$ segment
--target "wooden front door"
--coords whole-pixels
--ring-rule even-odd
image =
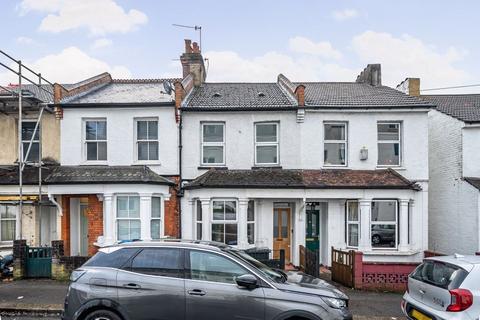
[[[274,208],[273,231],[273,241],[274,259],[278,259],[280,254],[279,255],[279,250],[283,249],[285,252],[285,258],[286,262],[291,262],[291,209],[289,208]]]

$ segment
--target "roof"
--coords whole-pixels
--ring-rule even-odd
[[[18,165],[13,165],[11,166],[0,166],[0,185],[19,185]],[[24,185],[34,185],[38,184],[39,179],[38,168],[30,166],[25,166],[22,176],[22,181]],[[45,182],[45,178],[52,170],[54,166],[47,166],[42,168],[42,182]]]
[[[93,184],[100,183],[104,184],[109,183],[138,183],[143,184],[147,183],[152,184],[173,185],[174,183],[170,180],[159,175],[146,166],[58,166],[45,179],[46,184]]]
[[[166,103],[173,104],[174,99],[171,94],[165,93],[164,82],[166,81],[171,83],[178,79],[116,79],[111,82],[96,86],[91,89],[76,95],[70,96],[62,100],[61,103],[70,105],[93,104],[123,104]]]
[[[205,83],[198,87],[194,88],[185,105],[184,110],[194,110],[199,109],[203,110],[210,109],[217,110],[232,109],[244,109],[295,108],[297,103],[275,83]]]
[[[182,109],[187,111],[244,110],[281,110],[298,109],[296,98],[285,90],[277,83],[205,83],[198,87],[194,88]],[[373,86],[365,83],[349,82],[308,82],[306,83],[295,83],[296,87],[301,84],[305,86],[305,102],[307,108],[356,108],[360,107],[367,108],[384,108],[417,107],[432,108],[434,104],[405,94],[388,86]]]
[[[221,170],[211,169],[185,186],[186,189],[209,188],[298,188],[321,189],[407,189],[420,190],[419,186],[405,178],[392,169],[374,170],[327,169],[323,170],[276,169],[266,169],[240,170]]]
[[[53,102],[53,88],[50,84],[45,84],[41,85],[42,91],[38,85],[28,84],[23,84],[22,87],[23,98],[32,98],[40,101],[45,103],[49,103]],[[12,94],[6,90],[0,89],[0,97],[12,96]],[[19,89],[18,85],[13,85],[11,86],[7,86],[6,88],[11,91],[18,93]]]
[[[448,115],[453,117],[461,121],[469,123],[476,123],[480,122],[480,94],[454,94],[450,95],[422,95],[421,97],[425,100],[433,103],[437,105],[437,110]]]
[[[474,187],[478,189],[479,191],[480,189],[480,178],[468,177],[463,178],[470,184]]]

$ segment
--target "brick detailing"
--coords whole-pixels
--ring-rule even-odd
[[[298,105],[302,107],[305,106],[305,86],[303,85],[298,85],[295,90],[295,94],[297,99]]]
[[[165,236],[168,236],[176,238],[180,238],[180,221],[179,202],[180,200],[177,194],[178,193],[179,177],[168,177],[175,182],[175,186],[172,186],[168,189],[171,195],[169,200],[164,201],[164,226]]]
[[[88,206],[87,210],[88,224],[88,255],[91,256],[97,252],[98,248],[94,244],[97,240],[99,236],[103,235],[103,202],[100,202],[97,195],[88,195]]]
[[[181,82],[180,81],[176,81],[174,84],[175,92],[175,115],[176,123],[179,123],[180,119],[180,110],[181,104],[185,96],[185,91],[183,86]]]

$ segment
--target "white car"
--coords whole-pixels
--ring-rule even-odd
[[[407,291],[404,295],[401,307],[403,312],[409,319],[424,320],[456,319],[460,320],[465,319],[480,319],[480,256],[470,256],[454,255],[428,258],[409,275]]]

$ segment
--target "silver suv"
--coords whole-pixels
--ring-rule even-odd
[[[408,281],[408,289],[403,298],[402,305],[402,310],[409,319],[425,320],[448,319],[479,319],[480,311],[480,256],[466,256],[457,255],[453,256],[448,256],[428,258],[410,274]]]
[[[180,320],[270,319],[274,320],[299,319],[353,319],[348,309],[348,297],[336,288],[321,280],[302,274],[287,275],[269,268],[240,250],[219,243],[175,240],[177,241],[141,242],[132,242],[103,248],[84,265],[72,273],[71,281],[65,301],[63,320],[145,320],[149,319]]]

